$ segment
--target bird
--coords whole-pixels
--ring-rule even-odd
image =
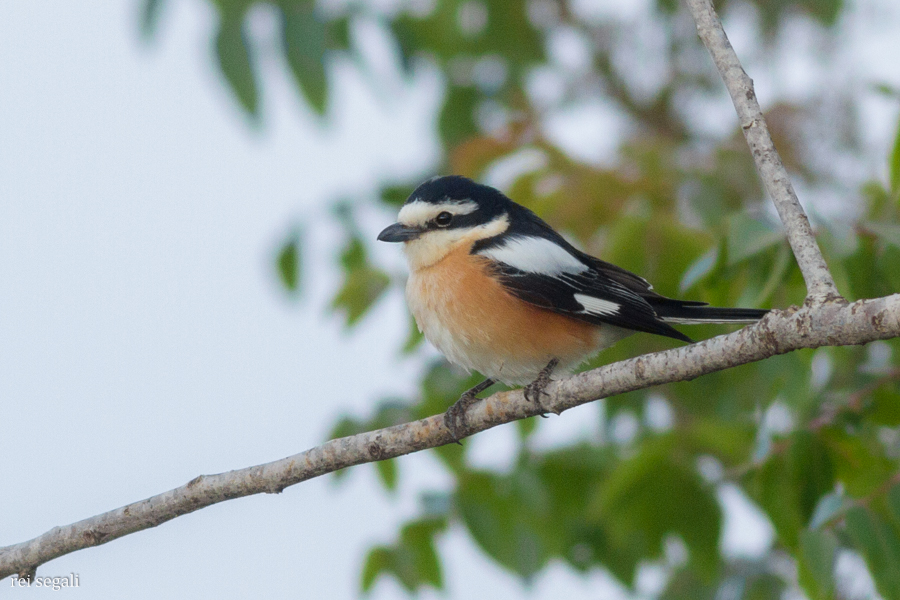
[[[705,302],[680,300],[659,295],[647,280],[627,270],[580,251],[532,211],[510,199],[497,189],[458,175],[434,177],[417,186],[402,206],[396,223],[385,228],[377,237],[378,241],[402,243],[410,272],[406,286],[406,301],[421,333],[451,363],[487,378],[464,393],[444,414],[444,423],[456,442],[466,434],[466,410],[478,400],[477,395],[498,382],[524,386],[525,397],[546,413],[540,398],[553,375],[569,373],[592,356],[635,332],[644,332],[694,343],[671,324],[728,323],[753,323],[768,313],[767,309],[710,307]]]

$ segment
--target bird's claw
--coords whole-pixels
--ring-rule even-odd
[[[478,394],[492,386],[496,382],[492,379],[487,379],[463,393],[457,401],[445,412],[443,420],[445,427],[449,430],[454,441],[461,445],[460,439],[466,435],[468,428],[466,413],[469,407],[479,401]]]
[[[443,418],[444,424],[450,432],[454,442],[461,445],[460,439],[465,436],[468,426],[466,412],[470,406],[479,400],[471,390],[469,390],[461,395],[459,399],[446,411]]]
[[[559,411],[546,407],[541,399],[541,395],[548,395],[545,390],[551,381],[550,375],[559,363],[558,359],[554,358],[541,370],[536,379],[524,387],[523,392],[525,399],[531,402],[541,410],[541,417],[546,418],[549,411],[559,415]]]

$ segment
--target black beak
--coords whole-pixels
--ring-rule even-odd
[[[415,239],[421,235],[423,231],[418,228],[406,226],[400,223],[395,223],[384,229],[377,237],[378,241],[391,242],[405,242]]]

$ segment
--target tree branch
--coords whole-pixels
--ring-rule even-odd
[[[31,540],[0,549],[0,578],[15,574],[32,574],[39,565],[58,557],[152,527],[219,502],[260,493],[278,493],[288,486],[354,465],[387,459],[454,442],[443,423],[442,414],[425,419],[331,441],[301,453],[273,462],[216,475],[199,476],[185,485],[161,494],[63,527],[57,527]],[[860,344],[900,336],[900,295],[854,303],[836,301],[773,312],[759,323],[736,332],[680,348],[645,355],[589,371],[549,384],[545,406],[556,413],[605,397],[667,383],[682,381],[802,348]],[[524,399],[521,389],[497,393],[468,410],[466,436],[519,419],[537,415],[541,409]]]
[[[775,147],[756,97],[752,80],[745,72],[725,33],[720,21],[710,0],[685,0],[697,25],[698,34],[710,53],[734,103],[746,140],[751,150],[757,169],[785,227],[788,239],[805,281],[809,297],[819,302],[840,297],[832,276],[817,244],[807,217],[797,197],[781,159]]]

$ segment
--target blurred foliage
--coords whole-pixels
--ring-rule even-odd
[[[299,233],[294,232],[284,241],[277,254],[276,263],[279,279],[284,288],[291,294],[295,294],[299,291],[300,285],[302,257],[301,254],[301,241]]]
[[[834,572],[837,556],[849,549],[863,558],[882,597],[900,599],[900,339],[861,348],[826,348],[789,354],[697,379],[605,399],[592,436],[547,449],[534,444],[535,420],[516,423],[518,442],[511,468],[500,472],[472,466],[467,443],[433,450],[455,483],[449,492],[424,492],[420,515],[401,527],[394,542],[370,549],[362,571],[362,591],[370,590],[382,576],[394,577],[409,592],[446,586],[437,543],[449,527],[462,528],[489,558],[528,582],[555,560],[579,572],[602,569],[632,588],[642,564],[662,566],[666,582],[658,598],[692,600],[722,598],[771,599],[799,589],[811,600],[844,598]],[[259,41],[248,38],[248,12],[268,9],[279,22],[277,45],[303,99],[320,119],[328,116],[334,60],[359,60],[365,51],[352,34],[354,23],[376,22],[392,40],[405,73],[426,64],[443,74],[444,100],[435,125],[444,153],[433,171],[489,180],[498,167],[534,157],[503,184],[509,196],[530,207],[586,250],[647,277],[660,292],[730,306],[786,307],[803,302],[805,288],[778,223],[773,219],[735,119],[724,134],[709,134],[707,105],[729,101],[680,1],[657,0],[635,17],[585,10],[591,3],[556,0],[451,0],[380,3],[297,0],[209,0],[220,14],[212,44],[221,73],[243,112],[260,119]],[[808,190],[837,190],[857,212],[817,223],[820,241],[841,290],[849,299],[881,296],[900,291],[900,128],[888,158],[885,181],[842,181],[808,149],[823,146],[837,153],[857,154],[854,113],[858,95],[826,103],[824,90],[801,103],[775,102],[768,111],[770,126],[786,165]],[[370,241],[355,225],[357,212],[376,203],[387,220],[424,175],[414,181],[388,182],[379,196],[341,204],[336,218],[347,234],[338,264],[343,278],[332,304],[350,326],[358,322],[387,290],[403,283],[371,260]],[[837,40],[844,0],[722,0],[716,4],[727,18],[733,11],[751,15],[752,51],[764,55],[786,45],[792,19],[808,22],[823,40]],[[343,418],[331,433],[344,436],[440,413],[480,377],[461,374],[439,361],[427,367],[415,398],[383,400],[369,418]],[[623,123],[614,160],[588,165],[573,158],[554,142],[546,123],[561,111],[600,99]],[[719,493],[727,484],[762,509],[775,530],[772,546],[756,558],[736,557],[722,550],[723,506]],[[596,357],[591,367],[672,346],[672,340],[638,334]],[[288,239],[277,258],[283,285],[294,291],[300,284],[300,238]],[[386,490],[395,490],[403,477],[395,460],[375,464]],[[145,0],[142,29],[149,36],[157,26],[162,0]],[[404,352],[426,352],[412,323]],[[699,340],[722,332],[722,327],[697,326],[688,333]],[[811,128],[816,121],[844,126]],[[656,76],[647,84],[645,66]]]

